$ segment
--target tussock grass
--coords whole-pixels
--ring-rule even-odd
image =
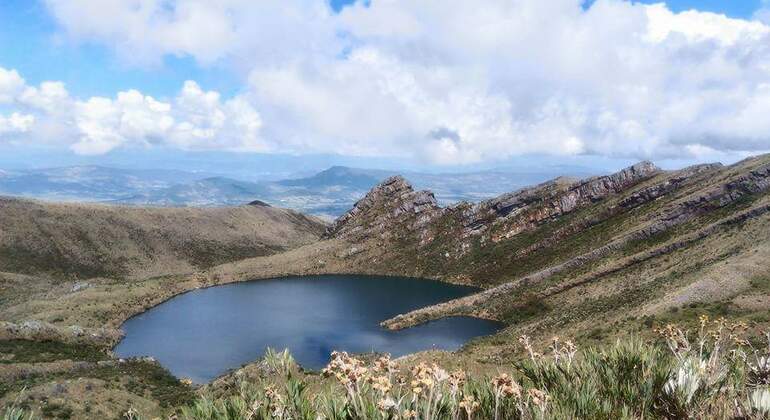
[[[656,331],[657,340],[625,339],[604,347],[579,349],[573,342],[554,337],[544,354],[537,352],[526,335],[518,340],[527,356],[510,366],[501,367],[495,376],[471,377],[461,370],[450,372],[437,365],[423,362],[406,369],[385,355],[369,363],[343,352],[333,352],[331,361],[321,374],[328,379],[318,386],[319,378],[304,374],[288,352],[269,351],[263,363],[271,373],[261,379],[240,381],[232,394],[216,398],[205,395],[180,411],[179,419],[196,420],[212,419],[371,420],[418,419],[427,420],[609,419],[703,419],[761,419],[770,417],[770,334],[764,336],[768,343],[759,348],[751,344],[747,325],[740,322],[729,323],[723,319],[711,320],[702,316],[697,331],[689,332],[670,324]],[[139,413],[129,412],[126,418],[139,419]]]

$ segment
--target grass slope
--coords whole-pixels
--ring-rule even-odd
[[[119,207],[83,204],[56,204],[27,200],[0,198],[0,271],[28,274],[44,274],[63,278],[118,277],[145,277],[176,273],[184,273],[239,259],[276,253],[315,241],[323,230],[323,225],[317,220],[292,211],[269,207],[254,206],[208,209],[181,208],[175,209]]]

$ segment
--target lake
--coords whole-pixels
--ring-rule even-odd
[[[268,346],[277,350],[287,348],[304,368],[320,369],[328,362],[330,353],[334,350],[362,353],[372,351],[391,354],[395,357],[427,349],[455,350],[471,338],[494,333],[500,328],[500,323],[467,317],[446,318],[400,331],[389,331],[379,326],[381,321],[417,308],[468,295],[479,289],[422,279],[394,277],[347,275],[325,275],[282,278],[237,283],[196,290],[177,296],[126,321],[122,327],[127,336],[113,350],[118,357],[153,356],[175,376],[188,378],[204,384],[231,369],[260,358]]]

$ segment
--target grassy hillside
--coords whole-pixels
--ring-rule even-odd
[[[553,338],[547,350],[540,354],[525,335],[518,340],[526,354],[512,363],[480,364],[467,357],[452,357],[433,352],[393,360],[387,356],[334,353],[328,366],[321,372],[306,372],[295,363],[289,352],[268,351],[263,360],[237,370],[197,390],[197,399],[188,385],[171,379],[155,362],[140,359],[116,364],[90,349],[48,346],[49,354],[45,360],[62,356],[82,358],[84,364],[101,362],[102,366],[93,370],[95,379],[64,380],[53,394],[33,378],[24,379],[4,390],[16,395],[5,411],[6,418],[39,418],[90,418],[113,413],[132,420],[175,412],[174,419],[197,420],[293,419],[298,420],[374,420],[419,419],[425,420],[610,419],[664,418],[669,419],[765,419],[770,413],[770,351],[766,339],[754,341],[748,325],[701,317],[696,331],[684,331],[673,325],[656,331],[656,340],[625,339],[599,348],[582,348],[570,340]],[[31,360],[26,344],[14,342],[0,348]],[[121,372],[132,375],[129,382],[115,377]],[[114,410],[116,398],[124,401],[122,410]],[[96,390],[101,398],[90,397],[84,389]]]
[[[326,241],[272,257],[245,260],[213,268],[208,272],[212,278],[247,278],[257,273],[275,274],[340,272],[403,275],[434,278],[483,286],[484,292],[400,316],[384,324],[391,328],[401,328],[444,316],[469,315],[501,320],[509,325],[502,333],[469,346],[473,355],[495,360],[509,352],[508,347],[523,332],[528,334],[543,345],[552,334],[564,334],[590,342],[611,341],[614,337],[674,319],[692,324],[699,314],[717,312],[769,327],[770,294],[764,285],[770,276],[770,156],[759,156],[730,166],[704,165],[665,172],[645,163],[609,176],[574,182],[561,179],[474,205],[462,204],[447,208],[439,207],[429,192],[414,191],[405,179],[395,178],[385,181],[328,229]]]
[[[116,404],[104,400],[102,388],[86,399],[115,416],[132,407],[151,416],[177,411],[194,399],[193,390],[169,381],[160,367],[142,364],[106,372],[88,364],[82,371],[59,360],[46,359],[48,353],[90,360],[94,355],[69,348],[48,348],[30,328],[66,337],[74,323],[98,332],[100,327],[117,328],[124,319],[187,289],[243,280],[305,274],[348,273],[404,275],[477,285],[485,289],[474,295],[404,314],[383,323],[387,328],[402,328],[446,316],[467,315],[501,320],[507,325],[499,334],[474,340],[457,353],[425,352],[397,361],[405,367],[390,382],[389,394],[398,404],[383,414],[377,405],[387,396],[367,380],[351,394],[341,374],[325,378],[275,360],[255,363],[196,392],[208,396],[183,410],[187,418],[264,418],[265,409],[278,407],[296,418],[313,418],[319,411],[331,418],[393,418],[410,414],[406,410],[439,410],[442,414],[429,418],[470,418],[460,404],[467,396],[474,418],[763,418],[768,415],[767,345],[761,334],[770,327],[770,156],[759,156],[728,166],[713,164],[664,172],[647,161],[611,175],[579,181],[559,179],[476,204],[441,207],[430,192],[414,190],[406,180],[395,176],[377,186],[315,241],[321,226],[310,222],[308,238],[269,249],[267,239],[255,239],[265,252],[240,256],[234,235],[245,232],[230,215],[271,210],[258,207],[201,211],[196,218],[180,216],[189,210],[138,210],[115,216],[102,207],[76,206],[54,211],[38,203],[26,202],[14,211],[14,225],[27,226],[10,237],[3,230],[2,243],[9,250],[51,250],[2,260],[8,265],[27,258],[26,270],[7,265],[21,274],[0,274],[4,289],[28,294],[0,294],[0,319],[17,322],[6,329],[17,329],[26,318],[42,322],[26,329],[31,338],[4,352],[6,364],[26,372],[36,401],[60,383],[78,376],[112,390]],[[135,280],[95,282],[88,288],[56,279],[63,273],[45,268],[44,261],[53,257],[72,272],[98,266],[98,254],[112,269]],[[453,393],[443,371],[465,370],[469,379]],[[117,237],[112,243],[116,254],[93,252],[93,237]],[[569,338],[582,350],[568,357],[551,337]],[[416,392],[412,382],[427,374],[422,362],[431,368],[432,382]],[[6,386],[5,403],[18,397],[22,388]],[[76,340],[57,339],[60,347],[89,341],[87,333]],[[346,363],[371,373],[373,367],[347,359]],[[196,273],[152,277],[152,273],[181,273],[196,268]],[[46,219],[67,233],[48,232]],[[85,411],[80,400],[71,407],[73,414]],[[138,236],[125,225],[144,225]],[[40,216],[29,216],[36,206],[45,207]],[[279,219],[301,217],[281,210]],[[427,404],[429,392],[443,395]],[[101,342],[108,341],[115,331],[105,331]],[[284,242],[293,236],[275,233]],[[134,259],[124,266],[124,254]],[[348,415],[366,409],[367,415]],[[535,354],[556,353],[543,359]]]
[[[289,210],[260,206],[203,209],[183,208],[178,209],[121,207],[84,204],[60,204],[0,197],[0,271],[70,278],[113,277],[131,277],[136,278],[190,272],[226,262],[250,257],[268,255],[316,241],[325,227],[318,220]]]

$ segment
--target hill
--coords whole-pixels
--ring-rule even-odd
[[[403,177],[391,177],[373,189],[349,211],[328,228],[325,241],[272,257],[247,260],[216,267],[210,271],[218,277],[247,277],[271,267],[294,273],[356,272],[424,277],[480,286],[485,291],[459,300],[405,314],[383,323],[390,328],[401,328],[445,316],[466,315],[503,320],[509,328],[475,351],[496,354],[503,349],[492,343],[513,341],[524,331],[544,339],[551,334],[597,339],[615,337],[650,323],[662,323],[674,317],[693,322],[698,314],[716,310],[767,324],[766,310],[770,307],[770,267],[765,263],[770,255],[770,196],[770,156],[764,155],[727,166],[707,164],[666,172],[645,161],[613,174],[576,181],[560,178],[478,203],[462,203],[442,208],[431,191],[415,191]]]
[[[17,195],[48,200],[97,201],[107,202],[121,199],[139,192],[146,192],[160,190],[181,183],[189,183],[206,176],[205,174],[173,170],[156,169],[152,170],[132,170],[90,165],[91,166],[76,166],[8,171],[0,172],[0,195]]]
[[[260,206],[244,206],[229,208],[145,208],[66,203],[55,203],[0,197],[0,271],[27,274],[44,274],[70,278],[109,277],[131,277],[138,278],[176,273],[186,273],[230,261],[280,252],[316,241],[325,226],[316,219],[289,210]]]
[[[11,382],[0,380],[0,397],[12,402],[26,386],[36,402],[55,393],[60,383],[72,395],[82,395],[91,404],[117,416],[132,406],[160,415],[192,400],[193,390],[171,377],[154,361],[136,360],[121,366],[100,351],[120,338],[119,325],[128,318],[175,295],[201,287],[253,279],[307,274],[356,273],[424,277],[480,286],[480,293],[384,320],[384,327],[398,329],[448,316],[465,315],[501,320],[506,326],[497,334],[470,342],[458,353],[423,352],[398,361],[419,371],[422,361],[469,371],[481,387],[490,385],[488,374],[509,373],[552,394],[551,410],[565,410],[560,418],[617,418],[628,408],[603,404],[619,400],[615,394],[602,394],[621,377],[634,379],[634,386],[619,388],[656,390],[653,395],[633,396],[644,417],[657,417],[668,381],[683,370],[677,367],[680,354],[663,356],[661,343],[639,344],[638,338],[655,340],[654,329],[678,333],[663,326],[673,322],[697,331],[703,314],[731,319],[714,323],[723,333],[714,340],[735,340],[732,329],[766,331],[770,326],[770,154],[729,165],[705,164],[667,172],[645,161],[612,174],[580,180],[558,178],[485,200],[443,206],[432,191],[417,190],[402,176],[392,176],[379,183],[333,224],[324,226],[314,220],[258,202],[253,206],[224,209],[145,209],[4,200],[0,209],[2,254],[0,271],[0,288],[0,342],[15,361],[7,364]],[[572,365],[581,375],[555,364],[553,373],[568,375],[560,383],[539,383],[553,375],[515,369],[527,355],[554,347],[553,336],[567,337],[586,350]],[[243,377],[262,385],[276,382],[275,360],[249,365],[203,388],[219,396],[238,394]],[[674,418],[707,416],[734,406],[733,401],[716,397],[697,407],[679,408]],[[296,369],[293,378],[308,382],[311,398],[321,389],[332,389],[330,379]],[[588,406],[567,395],[575,383],[592,384],[579,398],[581,402],[601,394],[602,405]],[[732,378],[732,398],[746,399],[752,383],[744,378]],[[741,359],[724,357],[721,367],[746,369]],[[110,393],[118,395],[122,403],[114,405],[101,399]],[[482,401],[481,410],[495,410],[494,397]],[[65,403],[79,413],[91,407],[77,402]],[[78,280],[94,274],[112,277]],[[87,381],[93,388],[85,392],[79,387]],[[539,359],[532,355],[532,363],[545,369]],[[652,363],[643,369],[634,361],[646,361]],[[756,349],[765,345],[749,336]],[[201,409],[212,400],[198,400]],[[277,377],[278,390],[287,385]]]

